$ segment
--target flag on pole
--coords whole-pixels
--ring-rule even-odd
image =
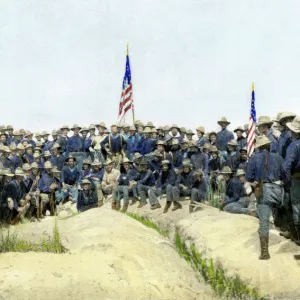
[[[251,108],[249,121],[248,134],[247,142],[248,152],[248,153],[249,158],[252,154],[254,150],[255,131],[256,123],[256,115],[255,102],[255,98],[254,83],[252,83],[252,91]]]
[[[129,112],[131,109],[132,113],[133,122],[134,124],[134,108],[133,99],[131,73],[130,63],[128,49],[128,44],[127,46],[126,57],[126,61],[125,72],[122,85],[122,92],[120,101],[119,105],[118,122],[121,126],[122,125],[124,124],[126,119],[128,119]]]

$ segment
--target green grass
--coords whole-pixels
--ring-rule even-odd
[[[203,254],[199,253],[193,243],[188,249],[176,230],[175,239],[175,244],[180,256],[184,258],[187,262],[191,264],[194,269],[204,278],[206,282],[210,284],[218,296],[227,298],[228,299],[254,299],[252,300],[264,299],[260,295],[257,289],[250,287],[247,282],[243,281],[238,275],[232,276],[228,276],[225,272],[221,265],[214,263],[212,259],[204,258]]]
[[[9,228],[6,234],[1,229],[0,236],[0,253],[11,252],[27,252],[31,251],[36,252],[49,252],[58,254],[67,252],[67,250],[62,244],[56,220],[55,221],[53,231],[53,237],[47,240],[43,238],[39,244],[32,243],[25,240],[19,239],[17,233],[10,234]]]
[[[167,230],[163,230],[157,225],[148,219],[146,218],[133,213],[126,212],[126,215],[138,221],[144,225],[155,230],[162,235],[166,237],[169,237],[169,232]]]

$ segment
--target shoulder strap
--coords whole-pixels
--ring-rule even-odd
[[[112,151],[111,144],[111,138],[110,134],[108,135],[109,145],[110,151]]]
[[[268,159],[269,153],[267,150],[265,161],[263,170],[261,178],[262,181],[263,179],[263,178],[265,174],[266,170],[268,166]]]

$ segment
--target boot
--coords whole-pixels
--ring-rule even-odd
[[[120,201],[116,201],[116,210],[119,211],[120,209]]]
[[[297,243],[298,235],[297,236],[296,226],[292,223],[289,224],[289,229],[291,241],[295,242],[296,243]]]
[[[173,204],[173,206],[172,211],[176,211],[178,209],[182,209],[182,205],[178,202],[176,200]]]
[[[152,207],[151,205],[151,210],[154,210],[162,207],[161,206],[159,203],[154,204]]]
[[[140,201],[139,206],[138,204],[137,208],[141,208],[147,204],[148,203]]]
[[[104,199],[98,201],[98,207],[104,206],[103,205],[103,200]]]
[[[163,213],[167,213],[171,205],[171,201],[167,201],[164,208]]]
[[[112,200],[112,210],[116,210],[116,201],[114,200]]]
[[[127,211],[129,204],[129,202],[127,202],[123,204],[123,208],[122,208],[121,212],[125,213]]]
[[[131,206],[135,204],[138,200],[138,198],[137,197],[133,197],[132,201],[130,205]]]
[[[257,217],[257,215],[256,210],[249,210],[248,213],[248,215],[253,217]]]
[[[297,235],[297,239],[295,241],[296,244],[299,245],[300,239],[300,226],[299,224],[294,226],[295,228],[295,230]],[[294,255],[294,259],[296,260],[300,260],[300,254],[296,254],[298,255]]]
[[[287,231],[280,232],[280,236],[282,236],[286,238],[287,239],[291,239],[291,235],[290,231],[286,230]]]
[[[266,260],[270,259],[270,256],[268,250],[268,241],[269,237],[265,237],[260,235],[261,254],[259,258],[261,260]]]

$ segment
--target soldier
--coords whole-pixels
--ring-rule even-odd
[[[4,146],[3,149],[3,157],[1,159],[3,167],[3,168],[10,169],[12,172],[13,170],[13,163],[10,157],[11,151],[8,146]]]
[[[7,140],[8,136],[5,132],[1,132],[0,137],[1,143],[3,146],[7,146]]]
[[[212,146],[217,146],[217,133],[215,132],[210,132],[209,135],[209,141]]]
[[[24,158],[25,159],[27,163],[32,164],[34,162],[33,151],[33,146],[30,144],[29,144],[25,147],[25,151]]]
[[[82,174],[81,177],[82,179],[87,178],[89,178],[91,175],[91,161],[88,159],[87,159],[83,160]]]
[[[181,127],[179,131],[180,135],[180,141],[181,143],[184,138],[185,140],[186,132],[186,128],[185,127]]]
[[[290,188],[290,198],[292,209],[293,220],[288,220],[291,234],[291,238],[295,241],[297,245],[300,245],[300,182],[300,116],[296,116],[293,121],[286,124],[287,128],[292,131],[292,136],[293,142],[288,146],[286,154],[286,159],[283,166],[285,177],[286,185],[289,190]],[[300,255],[295,255],[295,260],[300,260]]]
[[[67,192],[63,190],[61,179],[61,171],[55,167],[53,167],[51,172],[52,172],[53,177],[55,185],[55,203],[56,205],[64,201],[67,196],[68,198],[68,194]]]
[[[43,160],[45,164],[46,161],[50,161],[50,160],[52,156],[49,150],[45,150],[47,151],[44,151],[43,156]]]
[[[27,132],[26,130],[25,137],[27,140],[28,144],[30,144],[34,147],[36,147],[36,144],[34,140],[33,139],[33,134],[32,132],[28,130]]]
[[[238,158],[236,162],[237,169],[241,169],[245,171],[246,173],[248,162],[247,148],[245,147],[239,150],[239,154]]]
[[[198,137],[197,144],[198,148],[203,147],[203,146],[207,141],[204,135],[205,135],[205,128],[201,126],[196,128],[197,136]]]
[[[161,165],[161,161],[163,160],[163,155],[157,150],[155,150],[152,155],[152,159],[150,159],[149,163],[149,167],[150,169],[153,173],[155,179],[159,178],[158,177]]]
[[[126,142],[122,136],[118,133],[117,127],[115,124],[111,125],[111,133],[106,137],[104,139],[100,144],[102,149],[107,156],[109,158],[113,161],[115,168],[118,169],[120,168],[120,164],[122,161],[124,154],[123,148],[126,146]],[[108,149],[104,148],[107,143],[108,145]]]
[[[219,126],[220,124],[221,129],[222,130],[217,133],[217,144],[219,151],[220,149],[220,154],[223,158],[225,161],[227,157],[227,146],[228,142],[234,139],[234,136],[232,132],[227,130],[228,125],[230,124],[225,117],[222,117],[218,122]]]
[[[137,208],[140,208],[146,205],[147,203],[146,199],[150,188],[154,186],[155,180],[152,172],[148,168],[148,162],[144,159],[140,162],[139,167],[139,177],[137,183],[137,187],[138,193],[140,197],[140,203]]]
[[[190,158],[189,145],[189,141],[187,140],[183,140],[181,143],[181,152],[182,160],[188,159]]]
[[[20,131],[14,131],[13,134],[13,138],[12,143],[13,141],[16,147],[20,142],[21,144],[21,140],[22,140]]]
[[[188,129],[186,133],[186,137],[189,142],[193,141],[193,136],[196,134],[190,129]]]
[[[91,183],[88,179],[84,179],[81,184],[82,188],[83,189],[79,191],[77,205],[77,209],[79,212],[83,212],[87,210],[92,208],[96,208],[98,206],[98,202],[97,193],[91,189]]]
[[[7,140],[7,146],[9,146],[13,140],[13,134],[14,128],[10,125],[9,124],[6,128],[7,134],[8,135]]]
[[[191,158],[190,156],[190,161],[194,170],[199,170],[201,169],[205,177],[207,176],[208,172],[208,161],[209,159],[208,154],[204,153],[200,151],[199,150],[196,143],[194,144],[192,144],[190,150],[192,153]]]
[[[107,159],[105,163],[104,162],[105,169],[103,178],[102,183],[102,191],[105,197],[108,197],[109,195],[113,195],[115,190],[117,186],[118,181],[117,181],[120,175],[120,171],[112,167],[115,165],[111,159]],[[112,209],[115,209],[116,205],[116,201],[112,201]]]
[[[126,141],[127,141],[130,135],[129,128],[130,130],[130,126],[128,124],[124,124],[123,126],[124,134],[123,132],[123,137],[125,140]]]
[[[208,195],[208,185],[203,178],[203,174],[202,170],[198,170],[200,171],[195,171],[193,175],[194,176],[194,180],[193,185],[191,192],[191,201],[189,207],[189,212],[192,213],[194,209],[195,205],[196,205],[202,201],[206,200]]]
[[[68,134],[70,130],[68,126],[69,125],[64,125],[60,128],[61,134],[59,138],[58,137],[57,143],[60,145],[62,154],[63,156],[67,156],[68,154]]]
[[[180,145],[178,139],[173,139],[172,142],[171,150],[169,153],[168,158],[170,161],[170,162],[174,168],[175,174],[179,174],[180,170],[182,166],[182,156],[180,150]]]
[[[12,143],[10,147],[11,152],[10,157],[10,159],[12,163],[12,170],[13,172],[17,169],[15,168],[21,168],[22,166],[22,162],[21,158],[17,155],[17,147]],[[18,146],[20,145],[22,144],[18,144]]]
[[[282,201],[284,191],[282,186],[283,172],[283,158],[277,153],[271,152],[270,149],[271,142],[265,135],[256,137],[256,143],[255,147],[259,151],[251,156],[249,160],[246,175],[247,180],[253,183],[258,204],[257,206],[257,210],[260,221],[258,230],[260,239],[261,249],[261,255],[259,259],[269,259],[270,257],[268,250],[269,232],[269,220],[273,208],[280,205]]]
[[[121,169],[121,173],[118,179],[118,185],[116,189],[114,194],[114,198],[113,202],[117,202],[116,203],[115,209],[118,210],[120,209],[120,201],[123,196],[123,203],[122,212],[126,212],[128,208],[129,202],[129,193],[132,192],[134,196],[134,200],[133,201],[137,199],[137,195],[136,182],[138,179],[139,174],[138,171],[130,166],[130,161],[127,157],[123,161]]]
[[[235,132],[237,136],[237,140],[236,140],[238,145],[237,146],[236,151],[239,152],[240,150],[241,149],[247,146],[247,139],[243,136],[244,130],[241,126],[237,128],[234,130],[234,134]]]
[[[279,154],[285,159],[288,146],[292,143],[292,131],[287,128],[286,124],[292,122],[296,115],[294,113],[288,112],[282,112],[281,114],[280,112],[280,117],[278,121],[280,125],[280,129],[281,133],[278,139],[278,146]]]
[[[156,143],[156,147],[158,151],[162,154],[163,158],[163,160],[166,160],[168,156],[168,154],[165,150],[166,143],[164,141],[160,140],[159,139]]]
[[[41,136],[42,134],[42,139],[44,140],[42,149],[43,151],[50,150],[52,145],[51,146],[51,141],[49,139],[50,134],[46,131],[42,131]]]
[[[147,156],[152,152],[154,151],[156,143],[156,140],[152,139],[150,136],[152,132],[152,130],[148,127],[146,127],[144,131],[144,138],[140,141],[140,145],[138,147],[139,152],[144,156],[147,155]]]
[[[8,201],[7,197],[8,187],[9,183],[13,180],[14,176],[14,172],[13,174],[10,169],[2,169],[1,174],[2,178],[1,182],[1,186],[0,205],[0,221],[5,223],[9,223],[10,222],[11,214],[12,214],[11,210],[8,205]]]
[[[227,185],[232,189],[228,192],[227,189],[228,196],[227,194],[222,204],[224,205],[224,211],[227,212],[237,214],[245,214],[250,215],[256,217],[256,211],[248,209],[248,206],[250,202],[250,198],[249,197],[252,192],[252,189],[250,185],[248,190],[246,192],[245,185],[246,181],[245,176],[245,170],[238,169],[235,176],[231,181],[231,184]]]
[[[273,135],[271,127],[272,127],[273,121],[271,121],[269,117],[265,116],[263,116],[258,118],[257,126],[259,133],[264,135],[269,138],[269,139],[271,142],[270,151],[273,152],[278,152],[278,142],[274,135]]]
[[[169,125],[165,125],[164,128],[164,139],[162,140],[166,141],[172,139],[172,135],[171,137],[170,132],[171,129]]]
[[[101,163],[98,159],[95,159],[92,164],[91,163],[92,169],[90,175],[88,178],[93,181],[93,183],[95,186],[97,193],[99,207],[103,205],[103,196],[101,183],[103,179],[104,175],[104,170]]]
[[[171,131],[171,133],[172,139],[176,139],[174,138],[178,139],[178,142],[181,143],[182,139],[182,137],[181,137],[179,132],[180,130],[179,126],[177,124],[173,124],[170,129]]]
[[[228,142],[227,146],[227,150],[228,154],[227,153],[227,158],[224,164],[225,165],[231,168],[232,171],[235,172],[237,168],[238,164],[237,160],[238,160],[237,150],[238,144],[236,140],[232,140]]]
[[[191,196],[191,191],[193,187],[194,181],[194,179],[192,170],[192,166],[193,165],[188,162],[183,162],[183,170],[177,177],[175,185],[172,190],[173,192],[173,198],[172,196],[173,206],[172,211],[183,208],[182,207],[182,206],[179,201],[180,201],[180,196],[182,195],[186,197],[187,196]]]
[[[53,154],[50,160],[51,164],[55,167],[60,171],[62,170],[65,163],[65,158],[62,154],[61,156],[61,147],[59,143],[55,143],[52,147],[52,152]]]
[[[105,161],[104,156],[101,150],[101,143],[107,136],[106,132],[104,131],[108,129],[107,128],[104,122],[100,122],[100,124],[96,125],[96,126],[98,130],[98,135],[95,136],[92,141],[90,151],[93,152],[94,150],[94,156],[95,160],[97,158],[102,164]]]
[[[62,175],[61,182],[62,180],[63,189],[66,190],[69,194],[69,200],[73,202],[73,203],[77,202],[79,184],[81,180],[81,173],[77,166],[75,166],[76,158],[70,155],[65,161],[66,161],[67,165],[63,167],[62,171]]]
[[[84,143],[83,139],[79,134],[79,132],[82,128],[78,125],[76,124],[75,123],[71,129],[72,130],[74,134],[68,139],[67,148],[68,153],[73,156],[76,160],[77,165],[79,170],[83,169],[82,168],[83,154],[83,143]]]
[[[133,159],[134,153],[136,152],[137,142],[136,131],[134,126],[131,126],[129,129],[129,138],[128,136],[127,141],[126,154],[128,158],[129,156],[129,159]]]
[[[172,189],[175,184],[176,179],[176,175],[174,171],[171,167],[171,163],[167,160],[163,160],[161,170],[159,174],[158,180],[156,181],[155,186],[150,188],[149,193],[149,200],[151,207],[149,207],[153,210],[161,207],[160,203],[159,205],[158,197],[160,197],[164,194],[166,194],[167,199],[165,200],[167,201],[164,209],[163,214],[167,212],[171,204],[172,198]]]
[[[208,167],[208,172],[210,177],[210,181],[212,189],[214,192],[218,190],[217,179],[218,173],[222,170],[223,166],[223,164],[220,157],[219,156],[219,152],[216,146],[211,146],[210,152],[211,154],[211,159],[209,160]]]

